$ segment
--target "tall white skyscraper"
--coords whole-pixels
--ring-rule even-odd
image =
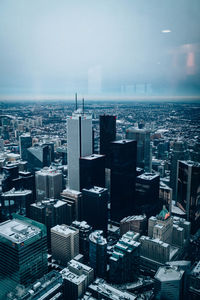
[[[80,173],[79,158],[85,156],[92,155],[92,116],[83,114],[82,110],[78,110],[70,116],[67,120],[67,143],[68,165],[68,184],[69,188],[75,190],[80,191]]]

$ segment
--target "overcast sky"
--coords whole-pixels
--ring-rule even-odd
[[[76,92],[88,95],[118,95],[187,94],[200,94],[200,0],[0,0],[0,95],[61,95],[68,96]],[[163,33],[163,29],[171,31]]]

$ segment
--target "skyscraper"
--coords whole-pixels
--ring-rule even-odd
[[[78,191],[69,189],[68,188],[64,190],[63,191],[61,194],[62,201],[66,202],[68,206],[68,209],[69,223],[65,223],[70,225],[74,220],[80,220],[80,213],[82,197],[82,193]]]
[[[162,205],[162,203],[160,206],[159,199],[159,186],[160,178],[159,174],[153,173],[145,173],[136,177],[136,194],[135,196],[136,200],[136,204],[135,209],[137,214],[146,214],[148,218],[149,217],[158,213]]]
[[[13,289],[19,284],[22,284],[26,286],[37,279],[43,276],[47,271],[47,254],[46,231],[45,226],[30,219],[18,215],[14,215],[14,218],[0,224],[0,295],[0,299],[7,299],[5,295]]]
[[[136,141],[126,140],[118,140],[120,141],[115,141],[111,143],[111,183],[110,187],[111,207],[111,219],[113,220],[120,221],[124,217],[133,214],[133,207],[135,195],[135,188],[136,166],[136,156],[137,150]]]
[[[79,233],[78,229],[75,228],[70,226],[64,225],[57,225],[52,228],[51,229],[51,243],[52,257],[57,261],[63,266],[67,266],[67,263],[73,258],[77,255],[79,254]]]
[[[200,225],[200,163],[189,161],[178,161],[178,179],[177,196],[177,200],[176,204],[182,211],[186,213],[187,220],[191,222],[191,230],[194,234],[198,229]]]
[[[100,154],[106,155],[106,166],[107,168],[110,167],[110,142],[115,141],[116,139],[116,116],[108,115],[101,115],[100,118]]]
[[[172,199],[175,200],[176,200],[177,196],[177,168],[178,160],[183,160],[187,159],[187,152],[186,152],[184,143],[181,141],[176,141],[178,142],[174,142],[174,143],[171,155],[171,159],[170,174],[170,186],[172,189]]]
[[[82,192],[83,199],[82,197],[81,214],[81,219],[85,221],[93,227],[93,229],[98,229],[103,230],[105,235],[107,234],[108,212],[108,189],[94,186],[92,188],[88,189],[83,189]]]
[[[45,168],[35,173],[36,193],[36,200],[39,201],[43,200],[46,198],[59,198],[62,190],[62,172],[55,169],[49,168]]]
[[[105,187],[105,157],[104,155],[92,154],[92,155],[80,158],[80,191],[84,188],[89,188],[93,186]]]
[[[99,230],[92,232],[89,237],[89,256],[90,266],[94,269],[95,275],[95,276],[99,277],[104,278],[106,274],[106,269],[107,265],[106,260],[107,242],[105,238],[102,235],[103,232]]]
[[[137,141],[137,167],[143,168],[146,172],[151,172],[151,152],[150,135],[150,131],[146,129],[132,128],[130,128],[126,130],[126,138],[129,139]]]
[[[49,146],[45,145],[34,145],[34,146],[27,149],[27,155],[28,165],[28,169],[31,171],[35,171],[39,170],[44,167],[50,166],[51,162],[51,155]]]
[[[86,115],[82,113],[79,110],[72,114],[72,117],[68,117],[67,122],[67,145],[68,167],[68,182],[69,188],[75,190],[80,191],[80,164],[79,159],[82,157],[87,156],[92,154],[92,119],[91,115]]]
[[[30,134],[24,134],[20,136],[19,139],[20,153],[21,159],[27,161],[28,159],[27,149],[31,147],[32,147],[32,136],[31,138]]]

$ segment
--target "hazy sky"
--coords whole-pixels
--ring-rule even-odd
[[[76,91],[86,95],[110,95],[179,94],[200,93],[200,0],[0,0],[0,94],[23,95],[71,95]],[[163,34],[162,30],[170,30],[171,32]]]

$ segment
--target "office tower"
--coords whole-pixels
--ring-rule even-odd
[[[28,159],[27,149],[31,147],[32,147],[32,136],[31,138],[30,134],[24,134],[19,137],[19,141],[20,153],[21,159],[27,161]]]
[[[107,264],[106,258],[107,248],[107,242],[105,238],[103,236],[103,231],[99,230],[92,232],[89,237],[89,258],[90,266],[94,269],[95,275],[95,276],[104,278],[106,274]]]
[[[155,299],[177,300],[179,300],[184,299],[183,286],[184,271],[174,267],[168,266],[164,266],[159,268],[154,278],[155,278]]]
[[[121,290],[114,287],[108,284],[101,278],[97,278],[93,283],[89,285],[88,290],[91,293],[92,297],[88,299],[94,300],[92,299],[102,299],[113,300],[113,299],[117,300],[126,299],[131,300],[135,300],[137,299],[136,296],[131,293],[125,291],[121,291]]]
[[[60,272],[63,278],[63,287],[64,299],[76,300],[83,296],[89,284],[93,281],[94,277],[94,270],[90,267],[74,260],[72,260],[68,263],[68,267],[64,269]]]
[[[109,274],[109,279],[112,283],[116,283],[120,284],[134,281],[136,277],[137,269],[138,265],[138,261],[140,253],[140,243],[135,240],[139,238],[139,234],[131,231],[130,231],[125,234],[122,237],[117,243],[114,247],[113,250],[112,254],[109,259],[109,267],[110,265]]]
[[[191,230],[193,234],[199,229],[200,225],[200,169],[200,163],[189,161],[178,161],[178,179],[177,196],[177,200],[176,204],[182,211],[186,213],[187,220],[191,222]]]
[[[176,141],[178,142],[174,142],[174,143],[171,155],[170,178],[170,186],[172,189],[172,199],[175,200],[177,199],[177,168],[178,160],[183,160],[187,159],[187,152],[186,152],[184,143],[181,141]]]
[[[89,189],[83,189],[82,192],[81,216],[81,220],[85,221],[93,227],[93,229],[98,229],[103,230],[105,236],[106,234],[107,236],[108,213],[108,190],[104,188],[93,186],[95,187],[93,187]]]
[[[31,171],[36,171],[41,169],[41,168],[50,166],[51,162],[51,158],[50,151],[49,147],[46,145],[34,145],[34,146],[27,149],[27,153],[28,169]]]
[[[3,219],[11,219],[12,213],[16,213],[29,217],[30,215],[30,206],[32,202],[33,204],[33,198],[32,191],[30,190],[18,190],[18,191],[13,188],[12,190],[5,192],[1,194],[1,201],[2,215]]]
[[[153,238],[155,239],[159,239],[164,242],[171,244],[172,238],[173,224],[173,220],[170,215],[169,211],[164,206],[160,213],[155,217],[153,216],[149,218],[148,225],[148,236]]]
[[[35,174],[36,194],[36,200],[39,201],[43,200],[46,198],[60,198],[60,194],[62,190],[62,172],[58,170],[50,168],[45,168],[41,170],[36,172]]]
[[[0,248],[0,299],[7,299],[5,295],[10,292],[19,284],[27,286],[32,282],[41,277],[47,272],[47,254],[46,231],[45,226],[27,218],[14,214],[13,219],[4,222],[0,224],[0,241],[1,239]]]
[[[51,229],[51,244],[52,256],[59,264],[63,266],[67,266],[67,263],[73,258],[77,255],[79,254],[79,231],[75,228],[70,226],[64,225],[57,225],[52,228]]]
[[[124,218],[120,221],[120,235],[122,235],[126,233],[128,231],[132,231],[136,232],[140,234],[144,234],[146,230],[147,226],[147,220],[146,215],[137,215],[133,216],[129,216]]]
[[[146,129],[132,128],[130,128],[126,130],[126,139],[129,139],[137,141],[137,167],[143,168],[146,172],[151,172],[151,152],[150,135],[150,131]]]
[[[16,289],[9,293],[8,298],[10,300],[47,300],[51,299],[58,300],[63,300],[63,282],[62,275],[57,271],[53,270],[42,277],[26,288],[17,286]]]
[[[67,119],[67,145],[68,167],[68,182],[69,188],[75,190],[80,191],[80,166],[79,159],[82,157],[87,156],[92,154],[92,116],[83,114],[77,111],[71,115],[73,116]]]
[[[116,221],[120,221],[124,217],[132,214],[134,205],[135,195],[135,188],[136,166],[136,160],[137,150],[136,141],[126,140],[120,140],[111,143],[111,177],[110,186],[111,208],[111,219]]]
[[[54,162],[54,155],[55,157],[54,152],[54,142],[47,142],[43,143],[44,146],[48,146],[49,147],[50,157],[50,161],[53,162]]]
[[[84,260],[87,261],[88,261],[89,257],[89,236],[92,231],[92,227],[84,221],[73,221],[71,225],[73,227],[78,229],[79,231],[79,250],[80,254],[84,255]]]
[[[164,205],[165,205],[167,209],[170,213],[171,215],[172,207],[172,189],[167,185],[161,181],[160,180],[159,194],[159,198],[163,206]]]
[[[110,142],[115,141],[116,139],[116,116],[108,115],[101,115],[100,118],[100,154],[106,155],[106,167],[109,168],[110,168],[110,150],[111,152],[110,146]]]
[[[4,166],[2,170],[3,170],[3,174],[2,187],[2,191],[5,192],[11,190],[13,186],[13,179],[17,178],[18,177],[18,173],[19,169],[17,165],[13,163],[7,163],[6,166]]]
[[[82,193],[78,191],[69,189],[68,188],[62,191],[61,196],[62,201],[66,202],[68,206],[68,210],[69,222],[71,222],[67,225],[69,225],[75,220],[80,220],[80,213],[82,197]]]
[[[139,214],[146,214],[148,218],[149,217],[158,213],[161,207],[159,200],[159,190],[160,178],[159,174],[153,173],[145,173],[141,175],[136,177],[136,197],[135,195],[136,201],[136,212]]]
[[[145,262],[144,263],[147,267],[150,259],[151,261],[151,265],[152,269],[154,268],[153,263],[155,263],[155,269],[157,269],[157,267],[159,264],[160,263],[165,263],[171,260],[172,254],[171,256],[171,252],[170,245],[169,244],[162,241],[158,239],[151,238],[147,236],[141,236],[141,239],[140,237],[139,241],[141,245],[141,259],[144,259]],[[174,256],[175,254],[175,248],[174,250]],[[176,248],[176,252],[178,251]]]
[[[48,248],[50,251],[51,247],[51,236],[50,229],[55,226],[59,224],[66,224],[67,222],[67,204],[64,202],[60,200],[52,199],[49,199],[38,202],[31,204],[30,209],[30,218],[43,224],[46,225],[47,229],[47,234]]]
[[[84,188],[90,188],[93,186],[105,187],[105,157],[104,155],[92,154],[92,155],[80,158],[80,191]]]

